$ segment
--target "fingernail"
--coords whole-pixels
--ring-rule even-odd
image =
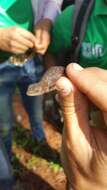
[[[74,89],[73,85],[71,83],[68,88],[68,86],[65,86],[61,88],[59,88],[59,91],[62,96],[68,96]]]
[[[80,64],[74,63],[72,65],[74,70],[80,71],[84,69],[84,68],[79,65]]]
[[[69,89],[63,90],[61,93],[62,96],[64,97],[69,95],[72,91],[72,89],[70,87]]]

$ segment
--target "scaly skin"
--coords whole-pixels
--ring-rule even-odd
[[[41,79],[38,83],[36,83],[29,85],[27,92],[27,95],[30,96],[35,96],[42,95],[46,93],[50,92],[56,89],[56,88],[55,84],[58,79],[62,76],[64,75],[64,67],[62,66],[53,66],[51,67],[46,71]]]

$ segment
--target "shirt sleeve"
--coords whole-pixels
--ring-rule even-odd
[[[55,54],[60,53],[69,49],[71,46],[72,29],[72,19],[74,7],[73,5],[71,6],[70,6],[66,9],[57,17],[55,22],[53,26],[52,34],[52,38],[51,43],[48,49],[48,52],[51,53]]]
[[[52,20],[53,21],[54,21],[56,17],[61,11],[61,7],[63,0],[46,0],[46,3],[43,17],[46,18],[48,18]]]
[[[53,23],[56,17],[61,11],[60,12],[61,8],[61,7],[63,0],[31,0],[32,4],[33,11],[34,17],[34,24],[35,24],[40,20],[46,18],[50,19]]]

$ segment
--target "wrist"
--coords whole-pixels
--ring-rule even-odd
[[[50,33],[52,26],[52,21],[50,19],[46,18],[43,19],[38,21],[38,22],[35,27],[35,29],[36,29],[40,28],[45,30],[49,32]]]
[[[51,20],[48,18],[44,18],[43,21],[45,22],[44,27],[46,27],[46,29],[50,31],[52,27],[53,23],[52,20]]]

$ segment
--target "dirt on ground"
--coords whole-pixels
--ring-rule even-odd
[[[14,190],[66,190],[66,178],[61,165],[59,153],[60,153],[61,139],[61,134],[58,129],[57,122],[56,125],[53,121],[53,124],[47,120],[45,116],[44,119],[45,117],[43,124],[46,136],[46,138],[47,142],[43,144],[37,144],[39,143],[33,141],[31,136],[30,125],[27,115],[21,103],[20,96],[15,94],[13,106],[14,104],[15,120],[15,124],[13,136],[13,161],[14,171],[16,179],[16,184],[14,188]]]

